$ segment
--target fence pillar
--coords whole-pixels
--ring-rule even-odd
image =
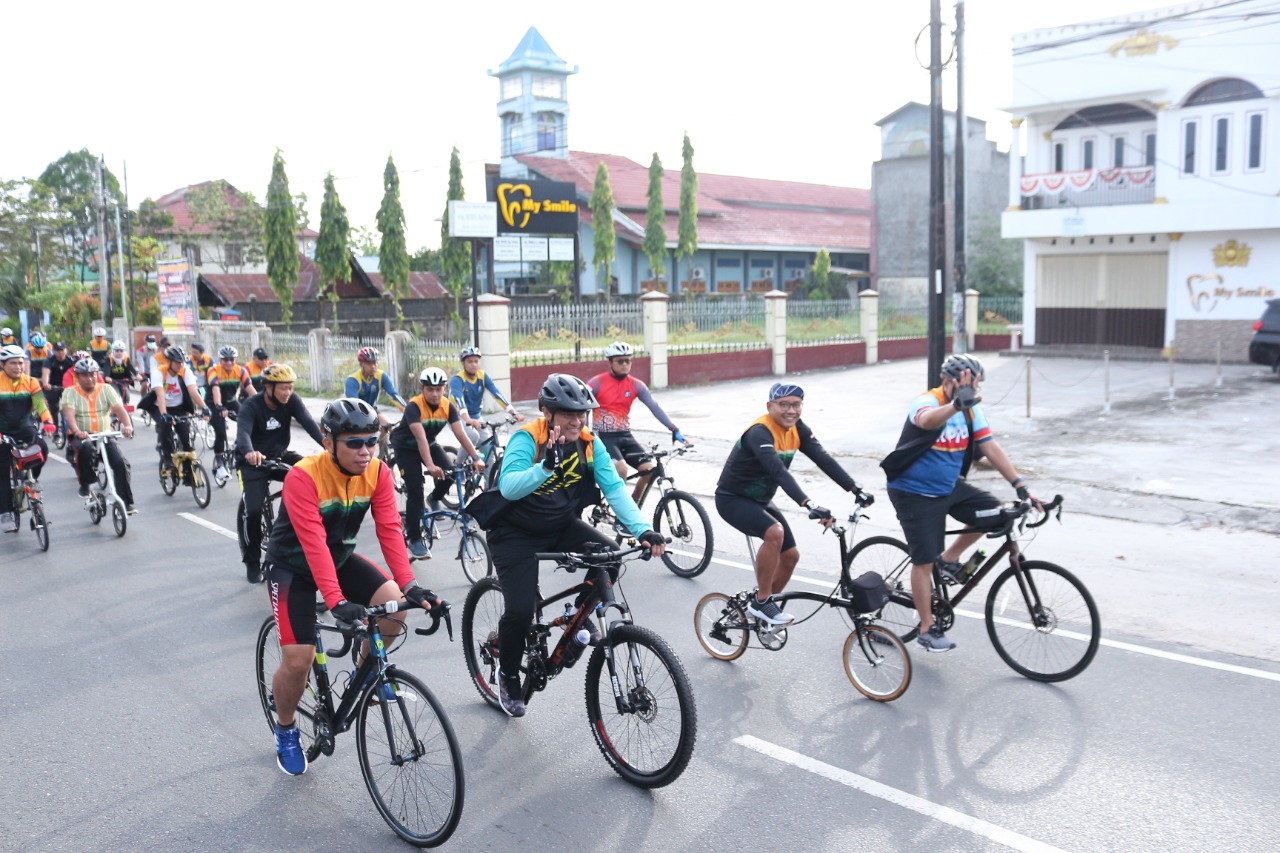
[[[484,374],[490,377],[506,397],[511,399],[511,370],[510,299],[494,294],[481,294],[478,299],[478,340],[483,359]],[[468,311],[470,315],[471,300],[467,300]]]
[[[860,329],[860,335],[865,343],[865,363],[869,365],[878,363],[878,307],[879,295],[877,291],[869,289],[859,293]]]
[[[396,384],[397,389],[404,389],[410,391],[410,398],[418,388],[417,376],[412,375],[415,366],[409,363],[409,345],[411,337],[408,332],[396,330],[388,332],[385,337],[384,351],[387,362],[387,370]]]
[[[112,341],[124,341],[126,344],[126,351],[132,359],[132,352],[134,347],[130,345],[130,340],[129,329],[127,319],[120,317],[114,317],[112,323],[112,330],[111,328]]]
[[[965,310],[966,352],[973,352],[975,348],[978,320],[979,291],[971,288],[965,291]]]
[[[251,340],[251,351],[255,349],[261,348],[266,350],[269,356],[273,357],[272,344],[272,331],[269,326],[263,325],[255,325],[251,330],[250,334]]]
[[[785,374],[787,369],[786,310],[787,295],[784,291],[774,290],[765,294],[765,334],[766,342],[772,350],[772,371],[775,376]]]
[[[641,295],[644,347],[651,360],[649,385],[654,388],[664,388],[668,386],[667,326],[668,310],[668,295],[660,291],[654,290]]]
[[[332,359],[329,349],[329,340],[330,334],[328,328],[316,328],[308,331],[308,346],[310,381],[310,387],[317,392],[324,394],[333,386],[332,365]]]

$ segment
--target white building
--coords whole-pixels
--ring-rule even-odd
[[[1245,360],[1251,324],[1261,316],[1265,300],[1280,293],[1280,3],[1276,0],[1205,0],[1121,17],[1023,33],[1013,39],[1012,163],[1024,166],[1011,169],[1008,210],[1003,214],[1003,236],[1024,239],[1026,343],[1175,348],[1183,358],[1213,358],[1220,344],[1224,360]]]

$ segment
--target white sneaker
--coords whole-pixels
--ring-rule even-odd
[[[777,604],[772,597],[760,603],[753,595],[746,608],[749,614],[771,625],[787,625],[795,619],[792,615],[781,611]]]

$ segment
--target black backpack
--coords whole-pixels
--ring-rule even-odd
[[[881,461],[880,466],[884,470],[888,481],[899,477],[930,449],[945,429],[945,425],[935,430],[926,430],[917,426],[908,419],[905,423],[896,448]],[[960,475],[965,479],[975,458],[976,444],[973,440],[973,420],[971,411],[965,409],[963,412],[970,439],[967,445]]]

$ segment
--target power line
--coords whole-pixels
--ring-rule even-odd
[[[1193,18],[1197,20],[1239,20],[1259,14],[1255,13],[1245,16],[1198,15],[1202,9],[1195,9],[1145,21],[1122,23],[1104,30],[1094,31],[1068,37],[1052,42],[1036,44],[1014,49],[1013,54],[1017,56],[1070,45],[1109,35],[1116,35],[1132,31],[1135,26],[1147,27],[1174,21],[1180,21]],[[1255,1],[1253,0],[1234,0],[1215,7],[1215,11]],[[1269,9],[1265,7],[1261,11],[1265,12]]]

